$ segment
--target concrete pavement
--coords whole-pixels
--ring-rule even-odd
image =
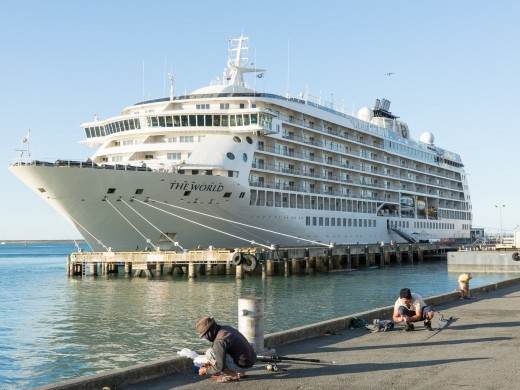
[[[318,359],[324,363],[309,363],[294,361],[283,361],[278,364],[280,370],[276,372],[266,370],[265,363],[259,363],[248,372],[249,378],[237,382],[219,383],[209,377],[200,377],[190,370],[127,386],[117,387],[124,390],[213,389],[330,389],[429,389],[433,388],[452,389],[468,388],[475,389],[520,389],[520,284],[507,284],[502,288],[489,292],[485,289],[473,290],[474,298],[469,300],[457,300],[436,305],[436,317],[432,323],[434,328],[443,323],[438,321],[441,313],[446,318],[453,317],[453,321],[438,333],[426,331],[421,323],[417,324],[414,332],[405,332],[400,325],[390,332],[370,333],[362,329],[345,329],[331,334],[283,345],[276,348],[277,355],[295,358]]]

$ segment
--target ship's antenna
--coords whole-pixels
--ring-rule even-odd
[[[170,101],[172,101],[174,97],[174,76],[172,72],[168,73],[168,77],[170,81]]]
[[[167,73],[166,75],[167,69],[166,71],[167,65],[167,54],[165,53],[164,67],[163,78],[163,96],[167,95],[166,94],[166,79]]]
[[[19,152],[19,158],[20,164],[23,160],[24,151],[26,154],[26,163],[30,157],[30,150],[29,146],[30,134],[30,128],[26,136],[22,138],[21,142],[20,149],[16,150]],[[24,147],[24,143],[25,145],[25,150]]]
[[[287,46],[287,85],[286,98],[289,98],[290,74],[290,40],[288,37]]]
[[[145,64],[143,60],[142,65],[142,101],[146,100],[145,99]]]

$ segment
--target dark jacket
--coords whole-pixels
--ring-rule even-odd
[[[225,353],[229,354],[237,366],[246,369],[252,367],[256,361],[256,353],[245,337],[236,329],[230,326],[223,325],[219,325],[215,323],[203,337],[212,342],[213,343],[212,348],[217,362],[212,366],[208,367],[207,374],[213,375],[219,373],[224,370],[225,362]]]

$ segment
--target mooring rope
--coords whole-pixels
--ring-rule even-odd
[[[160,233],[165,237],[169,239],[174,245],[175,246],[179,247],[184,252],[184,248],[176,241],[175,241],[170,237],[163,232],[156,226],[153,224],[146,218],[141,214],[134,208],[132,206],[122,199],[121,200],[122,202],[138,215]]]
[[[208,217],[225,221],[230,223],[244,226],[250,228],[260,230],[266,232],[288,237],[327,247],[330,247],[330,245],[315,241],[287,234],[247,224],[212,215],[174,205],[158,201],[153,199],[148,199],[157,203],[187,211],[202,215]]]
[[[142,233],[118,210],[117,209],[109,200],[110,199],[106,198],[106,201],[119,215],[131,226],[145,239],[147,243],[153,246],[156,251],[157,249],[157,247],[152,243],[150,239],[149,239]]]
[[[86,232],[97,241],[97,243],[104,247],[108,252],[109,248],[100,240],[91,233],[81,224],[76,220],[69,214],[68,217],[70,218]]]
[[[134,199],[137,201],[148,206],[181,219],[186,221],[220,233],[226,235],[236,238],[240,240],[248,242],[253,245],[256,244],[270,249],[270,246],[264,245],[248,239],[231,234],[203,224],[189,219],[170,212],[150,204],[149,202],[145,202],[138,199]],[[160,203],[162,202],[157,202]],[[187,210],[190,211],[192,210]]]

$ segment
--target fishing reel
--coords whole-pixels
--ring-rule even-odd
[[[265,368],[269,371],[271,371],[276,372],[280,370],[280,369],[276,363],[275,362],[271,362],[271,363],[266,364]]]

